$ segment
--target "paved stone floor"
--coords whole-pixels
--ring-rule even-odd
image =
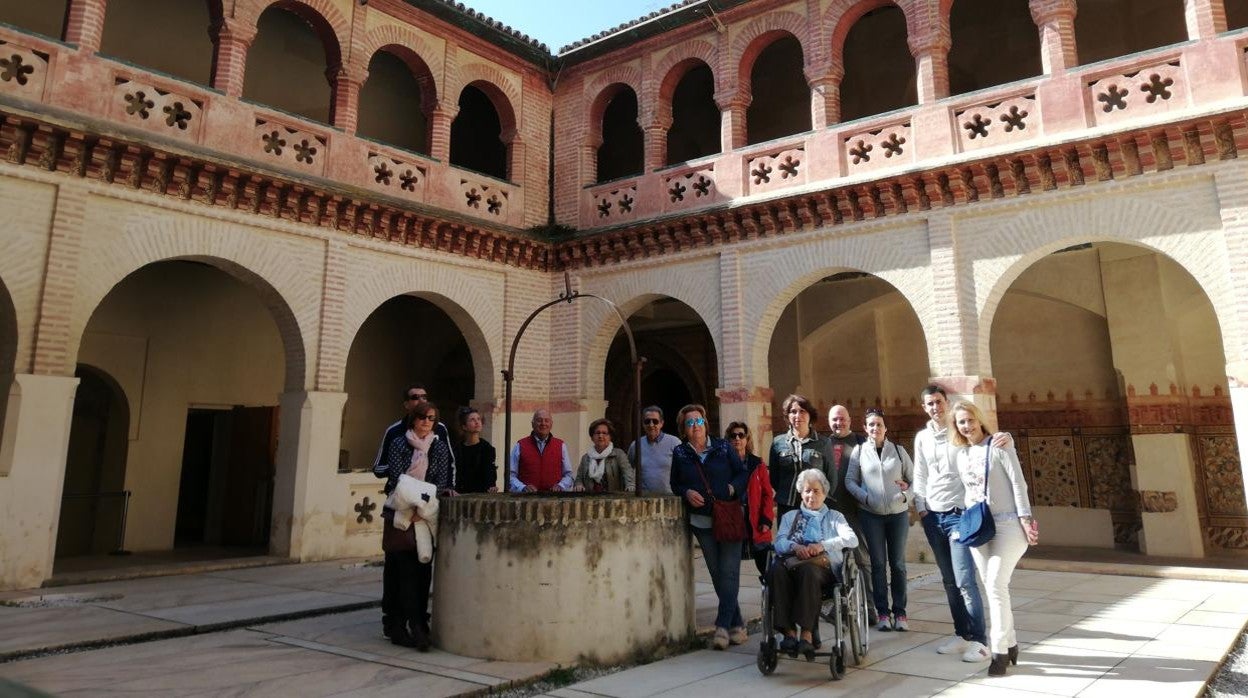
[[[380,637],[379,610],[359,606],[377,603],[380,568],[336,562],[222,571],[0,594],[0,662],[0,696],[19,684],[56,695],[81,695],[446,696],[475,693],[540,676],[554,668],[551,664],[494,662],[435,651],[424,654],[393,646]],[[910,633],[873,633],[868,661],[838,682],[831,681],[826,663],[783,660],[773,676],[761,677],[754,663],[759,636],[726,652],[698,651],[587,681],[549,693],[560,698],[661,695],[768,696],[808,695],[945,696],[1190,696],[1197,696],[1248,620],[1248,585],[1229,582],[1181,580],[1056,571],[1019,570],[1014,578],[1014,602],[1022,647],[1021,663],[1004,679],[987,679],[986,664],[969,664],[935,654],[934,646],[951,631],[944,595],[930,565],[911,564]],[[758,615],[759,587],[752,563],[743,563],[741,602],[746,616]],[[698,625],[706,626],[713,615],[714,596],[700,560],[697,564]],[[132,643],[20,659],[21,653],[110,640]],[[310,613],[322,615],[275,621],[277,617]]]

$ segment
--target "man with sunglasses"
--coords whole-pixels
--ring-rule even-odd
[[[397,596],[398,580],[394,578],[398,571],[398,565],[387,564],[383,569],[383,595],[382,599],[383,621],[383,635],[389,639],[397,627],[394,618],[403,618]],[[386,428],[372,469],[375,477],[388,479],[384,489],[385,494],[389,495],[394,489],[397,477],[391,478],[388,446],[406,433],[402,418]],[[413,384],[404,389],[402,406],[405,414],[418,404],[429,400],[428,392],[423,385]],[[434,435],[450,447],[449,433],[445,424],[439,421],[434,425]],[[455,470],[454,449],[450,449],[450,482],[455,483]]]
[[[670,477],[673,450],[681,443],[680,439],[663,431],[664,418],[662,409],[655,404],[645,408],[642,413],[644,436],[641,440],[630,445],[628,452],[630,462],[636,463],[637,451],[640,447],[642,456],[641,465],[642,490],[647,493],[660,494],[671,494]]]

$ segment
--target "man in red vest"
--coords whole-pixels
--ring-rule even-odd
[[[540,409],[533,414],[531,434],[517,441],[510,454],[511,474],[510,491],[514,493],[557,492],[572,490],[573,472],[566,445],[563,441],[551,435],[553,420],[548,410]]]

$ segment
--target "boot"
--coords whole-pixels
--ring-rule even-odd
[[[405,625],[399,624],[391,625],[389,636],[390,640],[394,645],[411,648],[417,647],[415,640],[408,631]]]
[[[428,652],[431,645],[428,632],[425,628],[424,623],[420,621],[415,621],[410,624],[410,635],[412,642],[411,646],[421,652]]]
[[[1008,654],[998,654],[994,653],[988,671],[988,676],[997,677],[1006,675],[1009,659]]]
[[[1017,666],[1018,660],[1019,649],[1017,643],[1007,649],[1007,655],[1010,663]]]

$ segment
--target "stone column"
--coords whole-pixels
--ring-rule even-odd
[[[360,89],[367,76],[367,70],[346,66],[332,66],[325,72],[331,87],[332,101],[330,113],[330,123],[351,136],[355,133],[358,123],[359,99]]]
[[[107,0],[70,0],[66,17],[64,39],[67,43],[76,45],[84,52],[93,53],[99,50],[101,44],[106,12]]]
[[[452,104],[442,100],[437,103],[429,113],[430,127],[429,152],[431,157],[445,163],[449,163],[451,126],[458,113],[459,109],[457,104]]]
[[[9,389],[0,445],[0,508],[4,513],[5,523],[0,528],[0,589],[20,589],[37,587],[51,577],[55,550],[74,400],[79,378],[64,376],[16,374]]]
[[[1181,391],[1184,360],[1180,341],[1170,323],[1158,323],[1157,318],[1176,316],[1182,312],[1163,293],[1156,255],[1143,254],[1101,259],[1101,266],[1107,321],[1114,365],[1125,381],[1133,450],[1132,487],[1139,492],[1142,514],[1140,549],[1144,554],[1193,557],[1202,557],[1204,553],[1196,495],[1193,445],[1187,432],[1186,401]]]
[[[726,153],[732,150],[745,146],[747,139],[747,129],[746,114],[753,95],[734,90],[734,91],[716,93],[714,99],[721,112],[721,152]]]
[[[274,488],[270,550],[271,554],[304,561],[335,558],[344,534],[341,518],[346,515],[348,499],[338,489],[337,472],[343,410],[348,394],[340,392],[297,391],[285,393],[280,397],[280,429]]]
[[[931,30],[927,35],[911,38],[908,43],[912,54],[916,61],[917,98],[920,105],[929,104],[945,97],[949,96],[948,53],[951,44],[948,25],[942,25]]]
[[[236,20],[227,18],[212,27],[210,31],[215,47],[212,67],[211,86],[230,97],[239,98],[243,95],[247,54],[256,34],[256,27],[244,25]]]
[[[1078,65],[1077,49],[1073,24],[1077,9],[1075,0],[1031,0],[1030,5],[1031,14],[1040,34],[1042,69],[1045,75],[1054,75],[1063,73]]]
[[[1218,34],[1227,31],[1227,23],[1225,5],[1225,0],[1184,0],[1185,21],[1189,40],[1201,40],[1213,38]]]

